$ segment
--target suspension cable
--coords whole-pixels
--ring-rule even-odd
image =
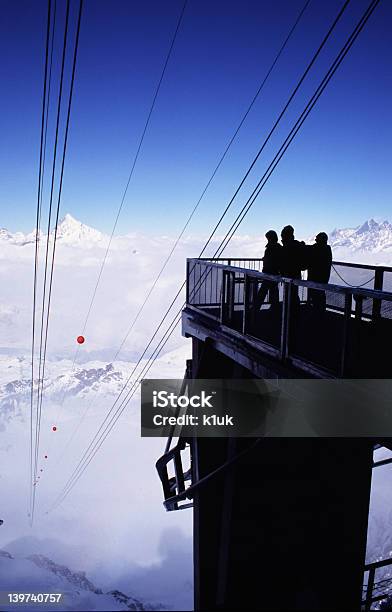
[[[166,71],[184,15],[188,0],[185,0],[183,4],[169,48],[167,53],[162,71],[154,93],[152,101],[132,163],[130,172],[126,184],[115,219],[106,250],[102,261],[97,279],[82,328],[81,335],[84,335],[93,306],[102,275],[105,266],[119,218],[124,205],[125,200],[135,169],[142,147],[144,140],[150,121]],[[78,345],[73,359],[72,370],[73,372],[79,349]]]
[[[61,164],[59,188],[57,199],[57,208],[51,262],[49,286],[45,326],[45,334],[41,374],[41,393],[39,397],[38,416],[36,430],[35,475],[37,474],[40,437],[40,429],[42,409],[43,389],[48,335],[49,319],[51,300],[55,257],[59,214],[61,200],[63,181],[65,162],[67,148],[69,127],[72,103],[77,58],[79,42],[81,19],[83,6],[83,0],[80,0],[74,50],[72,70],[68,101],[68,105]],[[67,6],[62,63],[59,94],[57,119],[51,190],[49,213],[47,244],[45,267],[45,278],[43,308],[44,314],[48,252],[51,213],[53,194],[57,147],[63,81],[68,29],[69,11],[69,0]],[[35,504],[35,487],[33,493],[33,499],[31,515],[31,521],[33,521]],[[41,325],[41,343],[43,329]],[[42,343],[40,349],[40,361],[41,359],[41,353]]]
[[[188,0],[185,0],[181,10],[163,67],[159,80],[157,84],[151,104],[131,167],[127,182],[119,206],[106,250],[102,261],[97,279],[90,302],[85,320],[82,328],[81,335],[84,335],[92,309],[111,245],[118,222],[134,172],[148,127],[158,96],[166,71],[184,15]],[[86,415],[92,403],[89,404],[80,421],[74,430],[64,449],[63,453],[65,453]],[[74,373],[77,358],[80,347],[79,344],[75,350],[70,373]],[[66,392],[65,389],[60,403],[64,402]]]
[[[51,44],[48,85],[47,103],[45,123],[44,148],[43,151],[42,178],[42,183],[44,183],[47,143],[48,122],[50,105],[52,77],[53,59],[53,55],[55,34],[55,30],[57,7],[57,0],[54,0],[53,21],[52,25]],[[42,213],[43,189],[41,192],[40,216]],[[40,218],[41,221],[41,215]]]
[[[290,29],[278,51],[270,67],[265,75],[233,134],[226,146],[215,167],[202,192],[175,241],[160,270],[132,321],[112,360],[115,361],[118,357],[130,334],[143,311],[150,297],[158,283],[171,258],[180,241],[196,212],[199,206],[230,149],[255,103],[267,82],[273,70],[306,10],[311,0],[306,1]],[[79,422],[74,429],[61,455],[61,459],[72,442],[77,432],[93,403],[92,399],[83,414]]]
[[[53,198],[55,175],[57,156],[57,150],[59,129],[61,100],[62,100],[64,70],[68,32],[70,0],[67,0],[63,45],[61,71],[58,100],[56,127],[52,171],[50,200],[48,216],[48,224],[46,245],[42,303],[40,340],[38,378],[36,416],[35,439],[34,476],[34,481],[37,482],[38,453],[41,418],[41,403],[40,399],[43,389],[42,371],[44,367],[43,356],[44,323],[45,313],[46,292],[50,234],[52,204]],[[33,522],[35,503],[35,486],[33,492],[33,499],[31,515],[31,522]]]
[[[36,217],[35,240],[34,272],[33,283],[33,298],[32,321],[32,338],[31,361],[31,386],[30,409],[30,488],[29,517],[31,515],[33,492],[33,417],[34,395],[34,365],[35,341],[37,289],[38,265],[39,238],[40,228],[41,206],[42,180],[42,166],[44,143],[44,130],[47,84],[48,62],[51,13],[51,0],[48,0],[47,17],[46,42],[45,58],[44,79],[42,105],[41,125],[40,148],[39,162],[38,187]]]
[[[58,194],[53,247],[51,265],[48,298],[48,304],[46,322],[46,330],[44,350],[44,361],[46,356],[50,308],[52,291],[54,267],[57,239],[58,226],[62,191],[66,152],[67,148],[69,127],[73,94],[79,40],[81,20],[84,0],[80,0],[78,19],[74,52],[70,90],[64,140],[60,175],[59,190]],[[42,405],[42,393],[41,395],[41,407]]]
[[[356,39],[379,2],[379,0],[372,0],[368,8],[365,12],[324,78],[309,102],[307,106],[275,158],[267,172],[267,180],[268,180],[307,117]],[[61,493],[55,502],[54,507],[63,500],[73,487],[81,476],[111,430],[135,392],[138,385],[139,381],[135,381],[127,396],[122,403],[106,427],[106,431],[102,433],[99,441],[95,443],[95,447],[83,466],[81,461]],[[171,324],[172,329],[169,328],[166,333],[155,350],[155,357],[152,362],[152,355],[143,370],[142,375],[144,375],[151,367],[174,330],[178,322],[181,315],[181,310]],[[263,182],[249,206],[245,210],[245,214],[239,213],[239,223],[241,223],[245,216],[249,211],[259,193],[266,183],[266,181]],[[221,252],[227,245],[232,236],[229,229],[228,236],[228,240],[223,240],[222,245],[215,253]],[[124,389],[124,386],[122,391],[109,412],[113,409]],[[136,366],[130,376],[132,376],[137,366]],[[138,379],[141,374],[139,372]],[[90,449],[94,441],[90,445]]]
[[[372,0],[349,37],[320,84],[292,129],[289,136],[280,148],[276,157],[277,161],[277,165],[313,108],[326,87],[350,49],[371,15],[378,4],[380,0]],[[269,174],[265,173],[253,192],[251,196],[240,212],[227,233],[225,238],[226,244],[223,245],[219,252],[220,256],[242,221],[253,205],[259,194],[274,169]]]
[[[172,247],[145,298],[132,321],[130,326],[115,355],[113,361],[117,358],[135,325],[168,264],[181,239],[189,225],[217,173],[255,103],[268,80],[272,72],[301,19],[311,0],[306,1],[280,48],[273,61],[246,110],[223,152],[209,179],[180,232],[172,246]]]
[[[238,223],[234,222],[213,257],[220,257],[231,239],[263,188],[307,117],[311,111],[327,85],[353,44],[380,0],[373,0],[331,67],[304,111],[275,157],[247,203],[237,217]],[[73,487],[86,469],[132,398],[135,394],[141,380],[136,380],[109,423],[98,441],[96,441],[95,446],[84,466],[79,470],[79,475],[75,475],[73,483],[70,483],[68,491],[63,494],[63,499]],[[142,371],[138,375],[138,379],[144,377],[154,364],[180,321],[182,308],[174,319]],[[201,283],[204,279],[199,279],[199,288]],[[193,293],[199,289],[195,288]]]

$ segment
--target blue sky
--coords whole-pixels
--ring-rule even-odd
[[[181,27],[116,232],[177,233],[198,198],[227,143],[305,0],[269,0],[227,1],[189,0]],[[390,155],[391,129],[390,114],[392,83],[390,62],[392,3],[382,0],[365,28],[239,231],[253,234],[291,222],[303,236],[322,229],[360,224],[365,217],[390,218]],[[123,0],[86,0],[83,20],[61,209],[102,231],[111,230],[151,100],[183,2],[174,1],[144,3]],[[46,9],[46,2],[3,0],[0,33],[2,95],[0,99],[1,134],[0,155],[0,225],[14,231],[29,231],[34,225],[36,202]],[[218,218],[342,4],[342,0],[312,0],[297,29],[201,205],[190,232],[206,234]],[[331,40],[249,180],[236,206],[243,203],[270,160],[368,2],[352,0]],[[64,18],[65,0],[58,0],[58,49]],[[76,3],[72,0],[72,24],[75,20]]]

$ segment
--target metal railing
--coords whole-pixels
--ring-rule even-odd
[[[378,323],[392,322],[392,294],[387,288],[392,290],[392,268],[334,261],[334,272],[340,279],[344,279],[341,269],[348,271],[350,277],[344,286],[337,283],[323,284],[266,275],[260,272],[262,259],[231,259],[193,259],[187,261],[187,307],[218,323],[222,327],[256,340],[261,348],[283,361],[287,360],[318,368],[320,374],[323,367],[325,373],[341,377],[350,372],[350,362],[353,352],[358,352],[358,344],[352,344],[352,326],[357,325],[355,332],[360,336],[358,324],[364,323],[374,331]],[[192,470],[192,441],[179,437],[177,445],[170,449],[173,434],[173,430],[169,437],[165,453],[156,463],[164,494],[164,507],[169,511],[192,507],[193,496],[200,487],[226,472],[241,457],[242,452],[200,480]],[[385,573],[377,579],[377,572],[392,564],[392,559],[365,564],[362,600],[362,610],[368,610],[391,597],[392,577]],[[332,321],[335,334],[336,361],[326,362],[307,349],[301,351],[301,342],[306,335],[311,339],[311,343],[317,342],[317,327],[324,326],[326,313]],[[258,290],[265,281],[279,283],[279,309],[266,308],[268,301],[263,305],[261,312],[265,329],[255,329],[254,305]],[[307,307],[309,299],[309,289],[322,292],[325,297],[325,311],[313,313]],[[191,467],[185,471],[182,456],[187,449],[191,451]],[[296,334],[296,327],[304,324],[304,317],[308,334]],[[184,381],[185,386],[191,375],[189,361]],[[392,461],[389,459],[374,463],[374,467]],[[363,275],[369,272],[373,273],[368,279]],[[299,307],[293,309],[293,303],[298,301]],[[372,289],[363,287],[372,282]],[[257,439],[252,445],[260,444],[261,439]],[[304,311],[304,316],[301,321],[301,306]],[[327,334],[332,331],[327,325]]]
[[[163,454],[156,463],[156,468],[162,485],[164,497],[164,505],[167,511],[173,511],[193,507],[193,503],[186,500],[192,498],[187,496],[186,482],[192,480],[192,450],[191,448],[192,440],[187,440],[180,438],[176,432],[176,427],[172,425],[167,439],[164,456]],[[191,373],[192,369],[192,360],[187,360],[184,378],[180,390],[180,396],[187,392],[189,383],[192,377]],[[188,448],[190,455],[190,467],[184,471],[183,458],[183,453]],[[171,449],[172,440],[176,435],[178,438],[177,444]],[[176,411],[176,417],[179,413],[179,407]],[[168,470],[171,470],[171,476]]]
[[[164,497],[164,505],[167,511],[171,511],[189,508],[193,506],[192,502],[186,502],[187,497],[189,499],[186,486],[186,482],[191,480],[191,468],[184,472],[182,458],[182,452],[187,448],[187,442],[180,438],[178,444],[161,456],[156,463],[156,468],[162,484]],[[173,476],[169,476],[169,467],[171,463],[174,468],[174,472]]]
[[[391,599],[390,609],[392,609],[392,576],[388,573],[376,580],[376,574],[378,570],[392,565],[392,559],[385,559],[382,560],[366,564],[364,570],[367,575],[367,580],[363,587],[362,609],[368,611],[372,609],[372,605],[376,603]]]
[[[388,266],[354,263],[335,260],[332,263],[330,282],[333,284],[354,287],[363,287],[376,290],[392,291],[392,267]],[[244,268],[261,272],[263,265],[263,258],[199,258],[200,261],[205,261],[217,263],[225,265]],[[306,273],[302,278],[306,281]]]
[[[392,292],[383,290],[392,278],[392,268],[340,262],[334,262],[334,271],[344,270],[348,284],[323,284],[305,280],[266,275],[256,269],[261,266],[261,260],[253,259],[188,259],[187,264],[187,308],[195,310],[224,327],[256,340],[264,351],[282,361],[290,359],[294,364],[306,369],[317,369],[321,374],[339,377],[363,375],[357,368],[361,357],[366,371],[366,354],[371,342],[376,341],[375,326],[362,325],[366,323],[392,321]],[[271,301],[265,301],[260,310],[257,304],[257,294],[265,282],[279,288],[279,308],[267,308]],[[323,309],[309,308],[315,295],[320,296],[324,305]],[[360,286],[372,282],[372,289]],[[252,266],[243,267],[232,263]],[[380,339],[384,332],[380,329]],[[364,273],[368,275],[364,282]]]

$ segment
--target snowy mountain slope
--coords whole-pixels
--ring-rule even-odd
[[[44,390],[45,399],[52,403],[61,405],[71,399],[80,400],[105,398],[105,401],[120,392],[132,371],[135,364],[121,361],[112,363],[92,362],[78,366],[72,371],[72,362],[65,360],[59,361],[48,361]],[[0,355],[0,421],[6,422],[15,417],[23,418],[22,407],[30,401],[31,383],[30,360],[26,358],[11,358],[6,355]],[[180,347],[163,355],[157,360],[148,377],[165,378],[176,377],[180,378],[184,375],[185,362],[189,355],[190,348],[187,342]],[[139,367],[143,367],[145,360]]]
[[[59,593],[63,594],[63,602],[59,605],[51,606],[45,603],[45,610],[87,610],[91,611],[100,610],[114,611],[119,610],[162,610],[163,606],[143,602],[136,598],[127,595],[117,590],[113,590],[106,593],[100,588],[96,587],[86,576],[85,572],[71,570],[66,566],[57,564],[43,555],[35,554],[26,558],[16,557],[4,550],[0,550],[0,591],[9,592],[28,592]],[[37,610],[37,604],[17,606],[21,610]],[[16,606],[1,606],[4,612],[12,609]]]
[[[97,243],[107,241],[108,237],[97,230],[86,225],[77,220],[67,213],[58,225],[57,232],[57,239],[64,243],[72,244],[79,243]],[[35,242],[35,230],[25,235],[21,232],[11,233],[5,228],[0,228],[0,240],[15,245],[24,246]],[[40,241],[46,238],[44,233],[40,230]],[[51,239],[54,235],[54,228],[50,234]]]
[[[172,605],[175,589],[184,580],[183,562],[173,569],[173,554],[162,565],[173,578],[173,588],[166,577],[159,581],[152,572],[159,535],[166,526],[180,524],[186,533],[191,533],[190,515],[169,516],[163,512],[160,486],[154,470],[154,463],[162,451],[162,440],[140,439],[137,416],[139,405],[135,395],[133,409],[125,413],[126,421],[116,426],[86,474],[57,513],[43,514],[72,472],[74,463],[83,453],[116,394],[127,379],[161,315],[164,305],[169,303],[184,278],[185,258],[200,253],[201,239],[192,237],[180,242],[171,266],[162,277],[150,303],[130,336],[121,362],[111,360],[172,245],[172,238],[165,236],[148,237],[132,234],[115,238],[86,334],[86,342],[80,350],[76,368],[72,373],[72,358],[107,243],[107,236],[67,216],[59,225],[57,264],[45,380],[42,449],[48,450],[49,458],[40,487],[38,498],[42,514],[36,528],[84,547],[83,567],[96,585],[105,585],[104,593],[99,594],[66,582],[75,599],[69,608],[86,610],[111,609],[126,610],[123,598],[127,598],[129,573],[120,565],[135,561],[148,567],[142,599],[151,599]],[[2,298],[0,308],[0,447],[2,470],[0,474],[0,497],[7,501],[1,510],[5,523],[0,530],[8,539],[1,545],[15,556],[14,550],[7,547],[9,540],[29,532],[24,507],[27,489],[24,485],[27,474],[29,399],[30,395],[31,287],[34,234],[12,233],[0,230],[0,253],[2,281]],[[330,235],[335,257],[351,261],[389,264],[392,260],[390,244],[391,225],[370,220],[355,228],[333,230]],[[169,352],[159,358],[149,376],[159,378],[182,377],[190,348],[178,329]],[[0,577],[8,563],[7,576],[15,574],[21,578],[6,586],[28,584],[29,573],[42,578],[42,587],[61,579],[47,568],[42,568],[18,553],[18,559],[1,556]],[[261,257],[264,249],[264,233],[262,227],[256,236],[236,236],[227,252],[234,257]],[[92,407],[69,448],[64,449],[90,402]],[[60,561],[67,567],[78,567],[80,554]],[[57,549],[47,550],[38,547],[33,552],[43,552],[50,558],[59,559]],[[104,579],[94,573],[95,559],[102,560]],[[125,573],[125,580],[117,581],[116,573]],[[59,425],[57,433],[52,435],[51,424]],[[107,600],[113,587],[119,590]],[[141,584],[138,575],[132,584]],[[156,591],[150,595],[154,582]]]
[[[378,253],[382,251],[392,253],[392,224],[386,220],[380,223],[376,222],[372,217],[362,224],[354,228],[336,229],[332,231],[329,237],[332,248],[345,248],[354,251],[360,251]]]
[[[57,235],[57,239],[70,244],[77,242],[82,243],[99,242],[106,241],[107,237],[99,231],[88,226],[73,218],[70,214],[66,214],[58,226]]]
[[[360,225],[349,228],[335,228],[329,235],[331,245],[335,248],[348,248],[354,251],[392,251],[392,224],[387,220],[378,222],[370,218]],[[76,219],[68,212],[59,223],[57,230],[57,238],[62,244],[90,246],[94,245],[106,248],[108,240],[108,236]],[[35,231],[26,234],[19,232],[13,233],[4,228],[0,228],[0,242],[21,246],[33,243],[35,239]],[[115,237],[113,247],[117,241],[119,246],[126,247],[132,245],[132,253],[137,254],[138,250],[133,243],[139,239],[138,234],[130,234]],[[236,242],[244,248],[254,244],[255,238],[250,236],[235,236],[232,243],[234,247]],[[163,240],[171,241],[168,237],[156,237],[155,242],[156,247],[161,246]],[[39,239],[44,240],[45,236],[41,231]],[[152,247],[155,241],[151,238]],[[50,235],[54,236],[54,229]],[[184,241],[190,240],[188,236]],[[257,248],[261,248],[259,242]],[[260,235],[263,236],[263,230]]]

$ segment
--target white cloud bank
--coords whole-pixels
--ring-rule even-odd
[[[139,438],[138,396],[132,400],[104,445],[74,489],[58,509],[45,515],[109,409],[145,345],[184,278],[186,257],[197,256],[204,242],[199,237],[188,237],[181,241],[154,293],[117,360],[112,364],[113,357],[172,246],[173,239],[165,236],[151,237],[134,234],[114,239],[86,330],[86,342],[78,351],[75,373],[71,367],[76,345],[75,339],[80,334],[109,238],[67,216],[60,226],[51,313],[39,466],[44,470],[37,491],[37,513],[33,528],[29,527],[27,518],[29,479],[29,398],[31,318],[34,236],[0,231],[0,280],[2,291],[0,310],[0,517],[5,521],[0,530],[0,547],[20,556],[36,553],[43,554],[76,570],[83,570],[96,582],[108,589],[119,588],[129,594],[181,609],[192,606],[191,534],[192,528],[191,511],[164,513],[162,495],[154,465],[164,446],[164,440]],[[378,227],[368,223],[368,229],[338,230],[334,235],[336,258],[387,263],[392,261],[386,226]],[[150,373],[154,377],[183,377],[186,359],[190,354],[190,342],[181,337],[179,328]],[[264,245],[263,232],[260,237],[242,236],[235,238],[229,249],[232,257],[261,257]],[[382,249],[375,248],[378,234],[382,237]],[[386,488],[384,479],[374,494]],[[72,443],[68,443],[77,425],[78,429]],[[44,252],[45,238],[41,242],[41,259]],[[57,433],[50,431],[53,424],[58,425]],[[373,244],[373,250],[366,250],[366,244]]]

